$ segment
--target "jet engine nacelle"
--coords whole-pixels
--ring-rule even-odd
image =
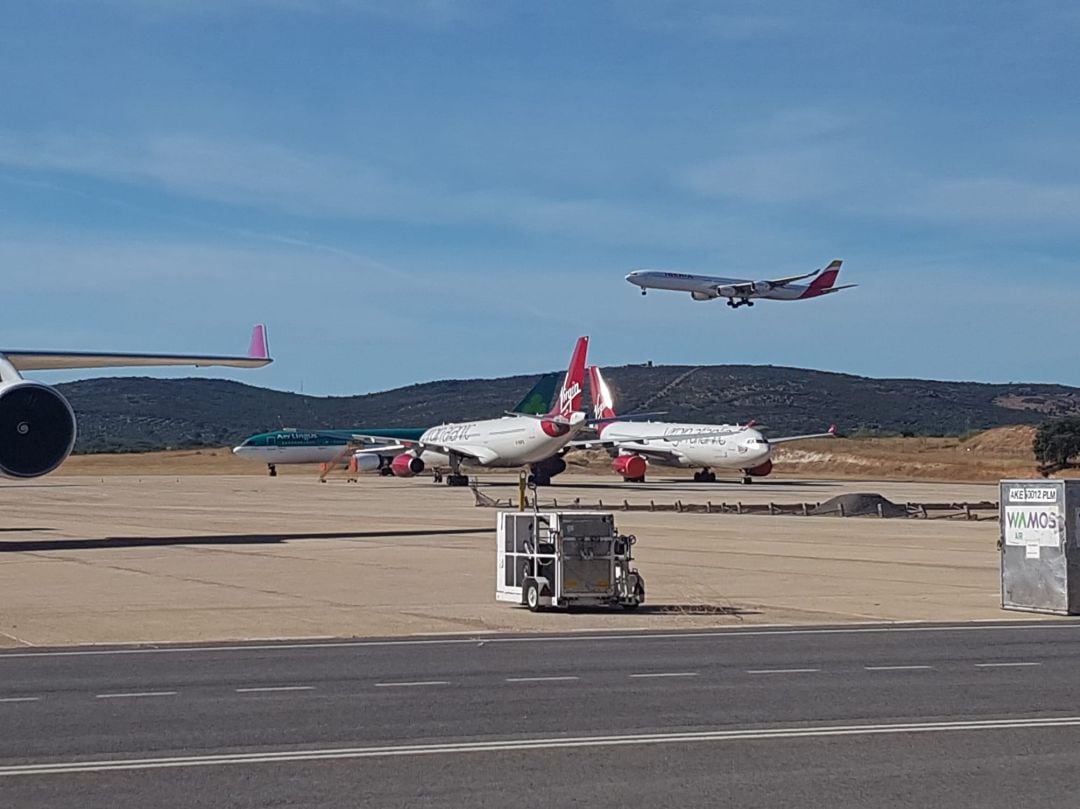
[[[747,474],[754,477],[764,477],[769,475],[773,469],[773,463],[771,459],[766,461],[758,466],[745,471]]]
[[[707,292],[694,291],[690,293],[693,300],[698,301],[703,301],[713,299],[718,296]]]
[[[771,284],[766,281],[758,281],[753,284],[753,289],[755,293],[761,294],[768,293],[771,289]]]
[[[645,477],[648,465],[646,459],[638,455],[621,455],[615,458],[612,464],[613,471],[627,479],[633,480]]]
[[[403,453],[395,457],[391,463],[391,469],[394,475],[398,477],[412,477],[423,472],[425,468],[424,462],[418,457],[407,453]]]
[[[353,457],[353,465],[356,471],[374,471],[379,468],[381,463],[378,455],[371,453],[355,453]]]
[[[717,289],[718,296],[731,298],[736,297],[738,293],[735,287],[729,286],[722,286]]]
[[[567,467],[566,462],[562,457],[554,456],[535,463],[531,467],[534,475],[541,477],[546,477],[551,478],[565,471]]]
[[[0,475],[16,478],[34,478],[47,474],[57,468],[72,452],[76,435],[76,420],[71,406],[59,392],[45,384],[19,380],[0,385]]]

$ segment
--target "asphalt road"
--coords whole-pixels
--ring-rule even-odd
[[[772,806],[779,805],[1008,807],[1067,803],[1080,761],[1080,702],[1075,671],[1080,658],[1080,624],[1065,622],[1025,626],[861,627],[602,636],[445,638],[152,649],[32,650],[0,654],[0,806],[522,806]]]

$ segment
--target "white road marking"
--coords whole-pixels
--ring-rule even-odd
[[[580,679],[578,676],[550,676],[546,677],[530,677],[506,678],[504,682],[513,683],[540,682],[549,682],[576,681]]]
[[[177,695],[177,691],[158,691],[156,692],[136,692],[114,693],[106,693],[94,695],[96,699],[142,698],[147,697],[160,697]]]
[[[866,671],[917,671],[930,670],[934,667],[927,665],[896,665],[892,666],[866,666],[864,667]]]
[[[564,749],[714,742],[729,742],[945,732],[975,732],[1080,727],[1080,715],[1063,717],[1002,720],[978,720],[892,724],[802,727],[574,737],[541,737],[488,741],[295,750],[136,759],[79,760],[67,762],[0,766],[0,777],[24,775],[49,775],[74,773],[309,761],[378,758],[426,755],[516,751],[532,753],[539,749]]]
[[[698,676],[698,672],[667,672],[665,673],[640,673],[630,674],[629,677],[634,678],[673,678],[694,677]]]
[[[998,668],[1021,667],[1037,667],[1043,664],[1040,662],[1000,662],[996,663],[979,663],[975,664],[975,667],[980,668]]]
[[[772,636],[835,635],[899,633],[918,633],[1059,630],[1080,630],[1080,623],[1034,623],[1005,625],[973,622],[965,625],[914,625],[896,626],[877,623],[840,628],[786,628],[736,629],[707,632],[678,633],[668,632],[635,632],[549,636],[528,636],[498,637],[487,635],[482,639],[487,644],[552,643],[621,640],[711,640],[730,638]],[[144,646],[104,649],[71,649],[67,650],[0,653],[0,660],[25,658],[228,652],[317,650],[343,648],[449,645],[474,645],[477,641],[476,636],[451,638],[408,639],[296,643],[267,643],[209,646],[171,646],[151,648]]]
[[[0,703],[21,703],[39,701],[39,697],[33,696],[35,697],[18,697],[0,698]]]
[[[752,675],[785,674],[817,673],[822,670],[815,668],[794,668],[792,669],[779,669],[757,670],[749,670],[745,673]]]
[[[274,692],[307,691],[314,690],[314,686],[278,686],[274,687],[251,687],[237,688],[234,690],[238,693],[251,693]]]
[[[376,683],[374,687],[414,687],[435,686],[450,685],[450,681],[418,681],[414,682],[386,682]]]

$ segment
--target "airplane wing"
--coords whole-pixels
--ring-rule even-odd
[[[641,455],[645,457],[669,461],[681,459],[682,455],[673,447],[667,447],[655,444],[648,444],[635,441],[597,440],[586,440],[572,441],[566,445],[567,450],[574,449],[595,449],[600,448],[609,450],[616,450]]]
[[[766,439],[770,445],[795,441],[822,438],[832,438],[837,437],[836,429],[836,425],[831,425],[828,431],[823,433],[771,438]]]
[[[451,446],[438,443],[415,441],[399,441],[382,437],[357,434],[353,434],[351,438],[368,442],[373,445],[357,450],[357,454],[386,454],[410,451],[420,453],[428,451],[446,455],[454,455],[483,464],[489,463],[497,459],[497,454],[486,447]]]
[[[254,327],[248,353],[244,355],[194,355],[84,352],[54,352],[48,351],[0,350],[0,354],[18,371],[151,366],[223,366],[243,368],[262,367],[272,362],[268,350],[265,326],[260,324]]]
[[[799,281],[811,278],[819,274],[822,270],[815,270],[809,273],[773,280],[767,281],[770,287],[774,289]]]
[[[684,456],[673,447],[664,447],[653,444],[648,444],[633,442],[624,442],[617,445],[620,452],[632,453],[638,455],[651,459],[663,461],[678,461]]]
[[[819,291],[819,295],[831,294],[845,289],[854,288],[858,286],[857,284],[849,284],[845,285],[836,286],[825,289]]]

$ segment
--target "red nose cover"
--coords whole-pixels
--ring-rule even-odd
[[[621,475],[625,478],[633,479],[644,477],[647,470],[647,461],[643,457],[636,455],[621,455],[613,461],[612,468],[615,473]]]

